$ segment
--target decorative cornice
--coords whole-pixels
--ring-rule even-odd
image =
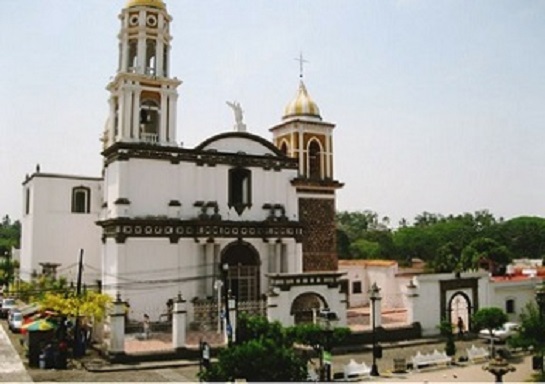
[[[165,218],[149,218],[141,219],[117,218],[97,222],[103,229],[103,239],[110,238],[115,238],[117,243],[124,243],[127,238],[169,238],[172,243],[177,243],[180,238],[190,238],[194,239],[203,238],[207,239],[216,237],[240,239],[245,238],[260,238],[264,239],[293,238],[298,243],[302,241],[303,235],[303,227],[300,222],[290,221],[279,222],[267,221],[223,221],[219,222],[199,220],[180,220]]]
[[[53,178],[58,179],[75,180],[84,181],[99,182],[103,181],[103,178],[97,177],[80,176],[74,175],[69,175],[50,173],[35,172],[31,175],[25,179],[22,185],[25,185],[33,179],[36,178]]]
[[[127,198],[119,197],[121,198],[116,199],[114,203],[114,204],[119,205],[130,205],[130,200]]]
[[[283,155],[276,156],[268,155],[252,155],[236,153],[227,153],[209,150],[189,149],[177,147],[163,146],[155,145],[147,143],[129,143],[117,142],[105,149],[102,153],[104,160],[106,166],[115,161],[124,161],[132,158],[160,160],[169,162],[173,164],[178,164],[181,162],[190,162],[200,165],[214,166],[218,164],[224,164],[232,166],[255,167],[260,167],[266,170],[298,169],[298,164],[297,159],[290,158]]]
[[[318,190],[333,190],[342,188],[345,184],[336,180],[330,179],[315,179],[309,178],[299,177],[292,180],[291,183],[294,186],[299,190],[308,190],[314,192]]]

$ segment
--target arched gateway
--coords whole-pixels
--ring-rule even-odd
[[[221,265],[228,264],[228,269],[225,277],[227,282],[227,287],[238,301],[253,301],[258,299],[260,295],[260,260],[258,252],[251,244],[242,241],[238,241],[227,246],[222,253],[221,260]]]

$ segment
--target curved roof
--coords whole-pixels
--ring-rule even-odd
[[[307,90],[302,80],[301,79],[298,90],[294,99],[286,106],[284,110],[283,119],[288,119],[294,117],[309,117],[321,120],[320,112],[317,104],[313,101],[309,95]]]
[[[165,3],[161,0],[129,0],[127,3],[126,8],[134,7],[139,6],[146,6],[153,7],[161,9],[166,9],[166,7]]]
[[[214,144],[217,144],[221,141],[232,139],[240,139],[247,140],[254,143],[258,144],[274,154],[281,157],[285,157],[287,156],[269,141],[259,136],[246,132],[226,132],[211,137],[207,139],[197,146],[194,150],[199,150],[204,151],[208,149],[214,149]],[[240,151],[244,151],[244,148],[232,148],[234,154]],[[222,149],[221,152],[225,152]]]

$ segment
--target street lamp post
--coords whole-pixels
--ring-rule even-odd
[[[226,324],[227,342],[230,347],[232,338],[231,333],[231,326],[229,310],[230,301],[229,299],[230,293],[229,295],[228,280],[228,272],[229,266],[227,263],[222,263],[223,286],[224,292],[225,314]]]
[[[325,336],[324,345],[320,349],[321,356],[320,357],[321,362],[320,381],[331,382],[331,370],[332,338],[334,330],[339,318],[335,312],[332,312],[327,308],[320,311],[318,317],[319,323]]]
[[[379,376],[378,368],[376,363],[378,348],[377,349],[376,330],[376,312],[375,304],[376,306],[376,301],[381,299],[380,294],[380,289],[374,281],[369,292],[369,297],[371,301],[372,307],[371,313],[372,317],[372,361],[373,361],[370,374],[372,376]]]
[[[539,313],[540,323],[542,323],[545,309],[545,285],[543,282],[535,288],[535,299],[539,308]],[[541,368],[541,376],[543,377],[544,373],[543,350],[543,348],[541,348],[541,360],[540,364]]]
[[[221,298],[223,283],[221,280],[216,280],[214,283],[214,288],[217,292],[217,318],[218,316],[217,323],[218,321],[217,328],[217,333],[220,334],[222,326],[221,321],[222,323],[221,316]]]

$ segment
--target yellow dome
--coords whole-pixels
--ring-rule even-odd
[[[294,99],[285,107],[284,112],[283,119],[300,116],[317,118],[321,120],[319,109],[316,103],[311,99],[305,86],[303,82],[301,81],[296,95]]]
[[[128,8],[138,6],[146,6],[153,7],[161,9],[165,9],[167,7],[166,6],[162,0],[129,0],[127,3],[126,8]]]

